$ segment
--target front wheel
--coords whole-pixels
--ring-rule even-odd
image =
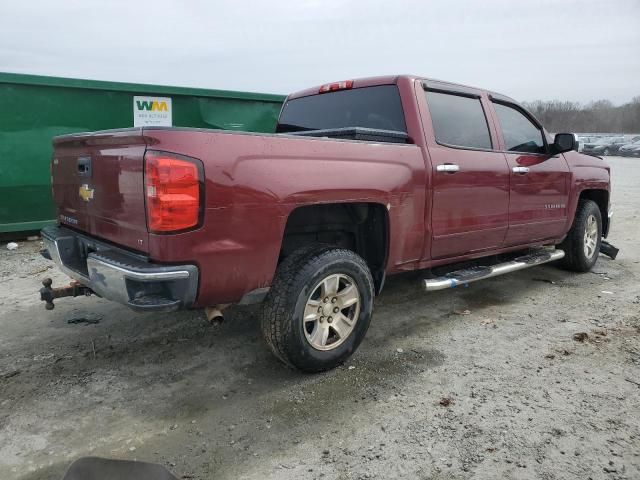
[[[610,151],[609,148],[605,148],[603,152],[603,155],[606,156],[610,155]]]
[[[585,272],[590,270],[596,262],[600,249],[602,230],[602,219],[600,210],[597,204],[590,200],[581,200],[578,205],[573,224],[565,239],[558,247],[565,251],[565,256],[562,262],[563,266],[568,269],[574,271]]]
[[[285,259],[279,267],[273,284],[263,306],[261,324],[264,336],[273,353],[286,364],[307,372],[320,372],[336,367],[354,353],[366,334],[372,315],[374,291],[372,277],[364,260],[352,251],[326,246],[320,246],[295,252]]]

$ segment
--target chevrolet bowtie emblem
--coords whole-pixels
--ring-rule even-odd
[[[94,189],[90,188],[89,188],[88,184],[83,184],[79,189],[79,196],[86,202],[94,198]]]

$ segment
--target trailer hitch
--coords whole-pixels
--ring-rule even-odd
[[[64,287],[52,288],[52,278],[45,278],[42,282],[43,286],[40,290],[40,299],[45,302],[45,306],[46,310],[53,310],[55,307],[53,300],[59,298],[66,297],[89,296],[94,293],[90,288],[83,285],[79,282],[73,281],[67,286]]]

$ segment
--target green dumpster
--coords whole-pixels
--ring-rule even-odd
[[[149,125],[164,125],[262,132],[273,132],[278,114],[285,97],[277,95],[176,87],[95,81],[5,73],[0,73],[0,233],[33,230],[39,229],[54,221],[55,211],[51,198],[50,179],[51,140],[53,136],[76,132]]]

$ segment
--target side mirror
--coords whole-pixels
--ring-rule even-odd
[[[553,154],[564,153],[573,150],[577,150],[577,143],[574,135],[570,133],[560,133],[555,135],[554,142],[550,147]]]

